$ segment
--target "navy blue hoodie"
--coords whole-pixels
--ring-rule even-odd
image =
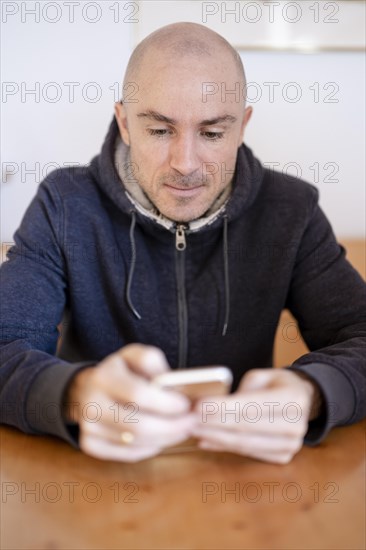
[[[319,442],[334,425],[354,423],[366,415],[366,285],[346,259],[344,248],[337,243],[331,227],[319,206],[317,189],[304,181],[264,168],[245,144],[239,148],[231,196],[215,217],[199,229],[194,226],[167,228],[146,214],[131,200],[117,172],[114,158],[119,134],[114,118],[99,156],[94,157],[89,166],[65,168],[53,172],[41,183],[14,237],[15,245],[8,251],[8,260],[1,266],[1,421],[29,433],[50,433],[76,443],[61,414],[62,397],[72,376],[85,366],[95,364],[124,345],[134,342],[155,345],[164,351],[172,368],[214,364],[227,364],[234,374],[234,390],[247,369],[272,367],[274,338],[281,311],[287,307],[296,318],[305,341],[311,351],[287,367],[303,370],[319,384],[325,400],[324,414],[310,425],[305,441],[311,444]],[[182,231],[187,248],[178,250]]]

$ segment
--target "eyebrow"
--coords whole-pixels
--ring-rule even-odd
[[[136,114],[138,118],[148,118],[160,122],[164,122],[173,125],[177,125],[177,120],[173,119],[162,114],[152,110],[148,110],[148,111]],[[227,114],[210,119],[205,119],[198,124],[201,126],[207,126],[219,124],[225,122],[233,123],[237,121],[236,117],[232,115]]]

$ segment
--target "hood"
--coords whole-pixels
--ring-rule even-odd
[[[114,115],[100,153],[93,158],[90,164],[90,171],[101,190],[110,197],[114,204],[126,214],[131,214],[132,211],[137,212],[139,223],[150,224],[153,218],[155,225],[160,225],[167,229],[171,229],[176,224],[168,220],[160,214],[154,216],[141,205],[137,203],[133,199],[123,183],[115,163],[116,150],[121,147],[121,142],[119,130]],[[255,158],[250,148],[243,144],[239,146],[232,186],[232,192],[228,199],[218,208],[217,212],[190,223],[189,227],[190,231],[210,229],[222,224],[222,218],[224,214],[229,223],[235,219],[251,206],[257,195],[263,179],[264,170],[260,162]],[[128,149],[126,145],[122,144]]]
[[[126,288],[126,299],[128,306],[138,320],[143,316],[137,311],[133,303],[132,286],[137,256],[135,236],[135,229],[136,223],[149,226],[150,231],[157,232],[176,231],[176,239],[180,232],[179,226],[156,212],[155,213],[131,196],[131,187],[130,182],[124,184],[120,176],[121,172],[118,165],[123,164],[123,159],[129,159],[126,149],[120,161],[115,162],[117,151],[117,159],[121,145],[120,133],[114,116],[100,154],[92,159],[90,166],[91,173],[99,187],[106,194],[119,209],[130,217],[130,230],[129,234],[131,249],[131,257]],[[239,148],[231,188],[231,192],[228,198],[224,197],[224,202],[216,205],[218,209],[199,219],[184,225],[186,233],[207,231],[214,228],[222,228],[223,254],[223,282],[225,306],[222,335],[226,334],[229,325],[230,307],[230,281],[228,251],[228,224],[243,214],[254,202],[263,181],[264,169],[248,147],[243,144]],[[180,243],[176,240],[176,247],[181,250]]]

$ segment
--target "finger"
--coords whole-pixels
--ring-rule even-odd
[[[206,433],[204,437],[199,443],[200,448],[204,448],[214,450],[228,451],[243,455],[266,460],[271,458],[277,461],[294,456],[302,448],[303,442],[301,438],[279,437],[264,436],[260,435],[244,434],[240,437],[236,433],[211,430],[211,433]]]
[[[251,455],[247,454],[241,456],[248,456],[246,457],[266,462],[276,464],[280,464],[284,465],[289,463],[293,459],[294,455],[290,453],[273,453],[259,452]],[[199,449],[206,451],[219,452],[233,452],[228,450],[225,446],[218,444],[211,443],[204,441],[197,444]]]
[[[278,373],[272,369],[252,369],[245,374],[241,381],[239,385],[238,391],[253,391],[265,388],[272,384]]]
[[[117,353],[127,364],[132,371],[150,380],[155,376],[171,369],[164,353],[157,347],[140,344],[132,344],[120,349]]]
[[[291,435],[296,434],[302,435],[306,432],[308,424],[306,410],[298,404],[294,402],[283,404],[283,399],[278,390],[271,397],[271,393],[268,389],[265,393],[256,394],[248,401],[238,394],[234,394],[224,399],[220,398],[210,398],[195,403],[194,410],[199,418],[198,425],[203,430],[211,427],[224,428],[239,432],[257,432],[265,434],[280,433]]]
[[[136,447],[132,448],[104,440],[100,438],[88,435],[80,438],[79,444],[82,451],[91,456],[105,460],[115,460],[125,462],[135,462],[155,456],[161,452],[161,448],[152,446],[150,447]]]
[[[128,365],[121,356],[116,353],[108,357],[108,360],[102,365],[95,369],[94,383],[94,387],[104,391],[106,397],[117,403],[125,404],[130,403],[135,403],[142,410],[164,415],[175,415],[182,414],[189,411],[191,407],[191,401],[184,395],[174,391],[162,389],[147,380],[129,369]]]
[[[89,435],[107,440],[112,443],[121,444],[121,434],[126,431],[133,435],[133,440],[130,446],[168,446],[183,441],[189,437],[196,422],[196,417],[192,414],[173,420],[169,420],[149,414],[139,413],[135,420],[138,422],[115,422],[111,424],[105,423],[94,423],[83,426],[83,434]]]
[[[145,439],[140,436],[135,437],[133,433],[130,430],[129,432],[134,438],[130,443],[126,444],[122,438],[122,436],[127,430],[123,432],[109,431],[105,430],[101,431],[96,430],[91,433],[85,434],[85,435],[116,445],[125,446],[130,449],[149,448],[159,448],[160,450],[186,441],[190,436],[189,431],[184,432],[182,431],[160,435],[154,438],[150,436],[151,437]]]

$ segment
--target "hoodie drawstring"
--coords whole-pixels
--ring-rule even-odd
[[[139,319],[141,319],[141,316],[136,309],[133,304],[130,296],[133,277],[136,261],[136,247],[134,234],[136,221],[136,216],[135,211],[132,211],[132,215],[129,235],[130,239],[131,251],[131,262],[129,271],[128,276],[126,291],[126,300],[131,310],[135,316]]]
[[[224,267],[224,274],[225,296],[225,315],[223,328],[222,332],[222,336],[225,336],[227,331],[229,321],[230,309],[230,288],[229,273],[228,250],[228,219],[227,215],[224,216],[223,233],[223,245]]]
[[[224,274],[225,311],[224,322],[222,332],[222,336],[225,336],[227,332],[229,322],[230,310],[230,287],[229,272],[228,249],[228,218],[226,214],[224,217],[223,230],[223,252]],[[136,246],[134,233],[135,231],[136,219],[136,215],[135,211],[132,211],[131,223],[129,232],[131,251],[131,262],[129,270],[126,291],[126,300],[129,307],[137,319],[141,320],[141,316],[132,303],[131,294],[131,289],[133,278],[136,262]]]

